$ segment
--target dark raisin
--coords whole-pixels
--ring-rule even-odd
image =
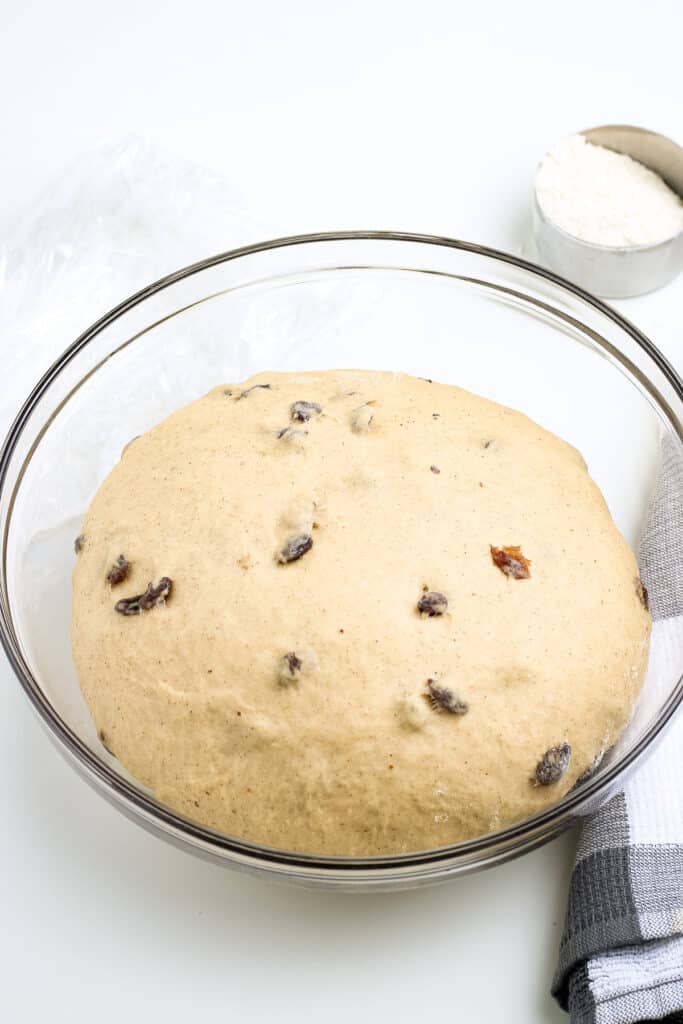
[[[569,766],[571,755],[571,746],[567,742],[551,747],[543,756],[536,766],[534,781],[536,785],[549,785],[558,782],[565,774]]]
[[[322,408],[318,403],[301,400],[294,402],[290,408],[290,413],[292,420],[300,422],[307,422],[313,417],[322,413]]]
[[[243,391],[237,396],[236,401],[242,400],[248,396],[252,391],[260,389],[269,390],[273,389],[271,384],[257,384],[250,387]]]
[[[442,686],[434,679],[427,679],[427,691],[425,695],[435,710],[440,712],[445,711],[452,714],[463,715],[467,713],[470,706],[449,688]]]
[[[487,449],[492,445],[493,441],[491,439],[484,441],[483,448]]]
[[[499,549],[490,544],[490,550],[492,561],[506,576],[517,579],[525,579],[531,576],[530,569],[531,561],[523,555],[519,546],[505,546]]]
[[[423,593],[418,602],[417,607],[418,611],[424,616],[432,617],[441,615],[445,613],[448,607],[448,600],[444,593],[428,591]]]
[[[433,382],[433,380],[428,378],[422,378],[422,377],[418,379],[420,379],[428,383],[432,384]]]
[[[74,544],[74,550],[76,554],[79,554],[83,548],[84,544],[84,539],[85,541],[84,535],[81,534],[75,539]]]
[[[122,553],[114,563],[107,574],[106,580],[113,586],[118,585],[126,579],[129,573],[129,562]]]
[[[137,615],[141,614],[142,609],[140,603],[141,594],[136,596],[119,600],[115,605],[115,610],[120,614],[128,616]]]
[[[435,474],[440,474],[441,471],[440,468],[435,465],[431,465],[430,468],[431,472]]]
[[[634,580],[637,596],[645,610],[649,612],[649,595],[647,587],[642,582],[640,578],[636,577]]]
[[[278,563],[285,564],[297,560],[312,548],[313,544],[313,540],[310,534],[301,534],[288,540],[279,552],[277,557]]]
[[[302,660],[293,652],[288,652],[284,657],[291,675],[294,675],[302,667]]]
[[[115,610],[121,614],[129,616],[136,615],[160,605],[163,605],[172,592],[173,582],[167,577],[162,577],[157,585],[150,582],[145,592],[139,595],[119,600],[115,606]]]
[[[171,579],[167,577],[162,577],[157,585],[149,584],[146,591],[140,598],[140,607],[144,610],[149,610],[165,603],[166,599],[170,596],[172,590],[173,584]]]
[[[278,670],[278,680],[281,685],[285,686],[298,681],[300,677],[303,664],[302,659],[294,652],[287,652],[280,660]]]
[[[437,419],[440,418],[440,413],[438,412],[433,412],[432,415],[433,419]]]

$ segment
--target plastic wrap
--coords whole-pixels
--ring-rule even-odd
[[[220,176],[204,168],[160,152],[135,136],[118,142],[104,142],[83,154],[28,208],[19,213],[13,233],[0,244],[0,332],[3,360],[3,385],[0,391],[0,432],[4,433],[26,394],[48,366],[85,328],[125,297],[171,271],[215,253],[256,240],[265,235],[256,218],[247,213],[239,191]]]

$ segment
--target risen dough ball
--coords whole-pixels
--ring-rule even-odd
[[[453,387],[392,373],[339,371],[261,375],[241,385],[220,386],[134,441],[99,490],[86,516],[74,577],[73,646],[82,689],[105,744],[134,776],[173,809],[218,830],[276,848],[342,855],[370,855],[437,847],[500,828],[557,801],[623,729],[645,672],[650,626],[635,561],[577,451],[520,414]],[[132,606],[129,601],[167,576],[172,591]],[[129,564],[126,577],[113,585],[105,578],[121,554]]]

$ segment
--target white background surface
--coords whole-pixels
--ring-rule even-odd
[[[683,10],[678,0],[579,2],[563,6],[525,0],[464,5],[457,2],[201,2],[35,3],[0,0],[0,231],[6,234],[28,202],[93,141],[135,132],[170,151],[206,164],[233,181],[266,235],[324,229],[364,227],[433,231],[518,251],[525,244],[532,170],[545,148],[566,133],[601,123],[631,122],[683,137],[679,68]],[[0,768],[3,823],[0,851],[0,1018],[10,1024],[39,1021],[191,1021],[213,1012],[230,1021],[411,1021],[429,1018],[530,1023],[562,1019],[547,994],[563,916],[574,838],[571,834],[514,864],[434,889],[379,897],[322,895],[265,884],[201,863],[151,838],[110,808],[77,778],[47,742],[4,661],[0,667]],[[683,360],[682,279],[659,294],[619,304],[679,366]],[[217,210],[212,250],[228,249],[235,243]],[[12,381],[3,380],[4,398],[12,397]],[[54,338],[56,351],[72,339]]]

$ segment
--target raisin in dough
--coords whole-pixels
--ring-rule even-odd
[[[374,855],[436,847],[505,827],[561,798],[625,726],[646,669],[650,624],[633,554],[618,531],[578,452],[519,413],[453,387],[392,373],[339,371],[260,375],[240,385],[220,386],[131,443],[94,498],[86,517],[74,575],[73,648],[83,692],[104,742],[125,767],[162,801],[184,815],[237,837],[292,850],[343,855]],[[134,615],[117,613],[116,603],[136,596],[166,577],[173,581],[171,595]],[[531,575],[518,579],[492,549],[519,548]],[[122,554],[129,563],[125,580],[112,585],[106,576]]]

